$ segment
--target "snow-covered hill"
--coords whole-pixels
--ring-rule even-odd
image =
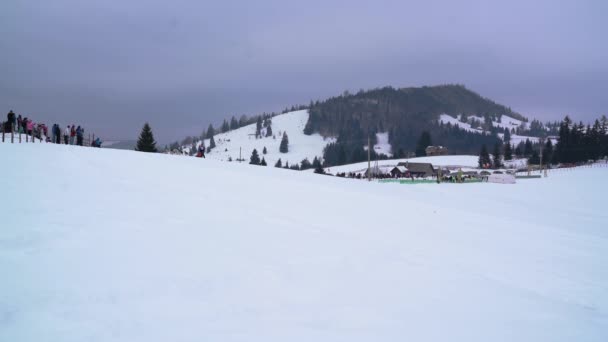
[[[248,162],[254,148],[258,151],[260,158],[264,157],[267,163],[271,166],[280,158],[284,165],[286,161],[292,164],[298,163],[307,157],[311,162],[314,157],[322,157],[324,147],[334,140],[330,138],[324,139],[320,134],[306,135],[302,132],[308,119],[308,113],[305,109],[283,114],[273,117],[271,126],[274,137],[255,138],[256,125],[252,124],[229,132],[217,134],[213,137],[217,146],[209,152],[206,157],[210,159],[225,161],[231,159],[235,162],[239,157],[239,149],[243,159]],[[283,132],[287,133],[289,140],[289,153],[280,153],[279,148]],[[209,146],[211,140],[205,139],[205,146]],[[265,146],[268,154],[261,154]]]
[[[255,139],[256,123],[225,133],[219,133],[214,136],[216,147],[205,156],[210,159],[225,161],[231,160],[236,161],[239,157],[239,149],[243,159],[248,162],[254,148],[258,151],[260,158],[264,157],[269,166],[273,166],[280,157],[284,165],[286,161],[291,164],[300,163],[305,157],[312,161],[315,157],[322,158],[323,150],[328,143],[334,142],[336,138],[323,138],[320,134],[305,135],[303,131],[309,115],[307,110],[300,110],[278,115],[272,118],[271,128],[274,136],[266,137],[265,128],[261,129],[263,138]],[[391,156],[391,147],[388,141],[388,133],[377,133],[377,143],[373,148],[377,152]],[[279,151],[282,133],[286,131],[289,139],[289,150],[286,154]],[[190,150],[190,146],[183,146],[182,150],[187,154]],[[210,146],[210,139],[205,139],[205,146]],[[265,146],[268,154],[261,154]]]
[[[2,159],[0,210],[0,341],[438,341],[608,341],[608,219],[603,198],[608,191],[608,168],[592,168],[552,173],[549,178],[522,181],[512,185],[480,183],[409,186],[358,181],[279,169],[175,156],[47,144],[0,144]]]

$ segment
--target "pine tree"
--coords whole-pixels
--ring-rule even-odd
[[[504,132],[503,140],[506,145],[510,145],[511,138],[511,134],[507,128]]]
[[[528,139],[526,139],[524,146],[524,152],[523,152],[525,157],[529,157],[532,155],[533,151],[533,147],[531,141]]]
[[[423,131],[417,143],[415,152],[417,157],[424,156],[426,156],[426,147],[431,146],[432,144],[430,133],[427,131]]]
[[[211,123],[208,127],[205,137],[206,138],[211,138],[213,135],[214,137],[215,131],[213,127]]]
[[[480,168],[487,168],[492,165],[492,164],[486,145],[484,144],[481,149],[479,156],[478,163]]]
[[[224,120],[221,127],[221,132],[224,133],[229,131],[230,129],[230,127],[228,122],[225,118]]]
[[[239,128],[238,122],[236,118],[234,117],[236,116],[232,116],[230,123],[230,130],[234,130],[238,128]]]
[[[312,166],[314,168],[314,172],[320,174],[325,174],[325,172],[321,162],[321,159],[316,157],[313,159]]]
[[[496,169],[500,168],[502,165],[500,150],[500,146],[497,142],[494,146],[493,154],[492,159],[493,157],[493,167]]]
[[[283,136],[281,141],[279,151],[282,153],[288,153],[288,148],[289,142],[288,137],[286,132],[283,132]]]
[[[136,151],[146,152],[150,152],[154,153],[158,152],[152,131],[150,125],[146,122],[143,127],[139,138],[136,147]]]
[[[312,163],[312,167],[316,169],[321,166],[321,162],[320,159],[315,156]]]
[[[608,157],[608,118],[604,114],[600,119],[600,127],[599,131],[600,139],[600,151],[599,156],[602,157]]]
[[[267,150],[265,146],[263,148],[263,153],[264,155],[267,154]]]
[[[261,166],[267,166],[267,164],[263,156],[262,159],[260,163]]]
[[[312,166],[311,162],[306,158],[304,158],[301,162],[300,170],[306,170],[311,168]]]
[[[523,156],[521,147],[518,145],[514,150],[515,156],[520,157],[522,157]]]
[[[210,141],[209,149],[212,149],[216,147],[216,144],[214,140],[214,136],[211,136]]]
[[[549,165],[547,164],[552,164],[554,160],[553,144],[551,140],[552,139],[547,139],[547,141],[543,149],[543,163]]]
[[[530,158],[528,160],[528,164],[531,165],[538,165],[540,164],[540,160],[539,153],[535,150],[533,150],[533,151]]]
[[[282,162],[280,158],[279,158],[275,164],[274,166],[278,168],[281,168],[282,166]]]
[[[256,122],[256,134],[255,132],[256,138],[257,138],[261,137],[262,119],[259,115]]]
[[[321,164],[322,163],[318,163],[318,165],[314,167],[314,173],[321,174],[325,174],[325,171]]]
[[[270,137],[273,136],[271,125],[268,125],[266,129],[266,137]]]
[[[508,143],[505,145],[504,152],[504,160],[512,160],[513,158],[513,154],[512,147],[510,143]]]
[[[260,165],[260,159],[258,153],[256,149],[254,149],[250,158],[250,163],[248,164],[256,165]]]

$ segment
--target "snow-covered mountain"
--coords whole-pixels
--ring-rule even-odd
[[[231,160],[235,163],[240,156],[248,162],[254,148],[258,151],[260,158],[264,157],[269,166],[273,166],[280,157],[282,163],[288,162],[292,165],[300,162],[306,158],[312,161],[315,157],[322,158],[324,147],[329,143],[334,142],[335,138],[325,138],[318,134],[307,135],[303,133],[309,114],[307,110],[300,110],[277,115],[272,118],[271,128],[274,136],[266,137],[266,129],[262,127],[262,138],[256,138],[256,124],[252,124],[224,133],[219,133],[214,136],[216,147],[206,154],[206,158],[223,161]],[[377,143],[374,147],[375,152],[391,155],[388,133],[377,133]],[[285,131],[288,135],[289,149],[287,153],[281,153],[279,149],[282,135]],[[186,155],[190,150],[191,146],[183,146],[182,150]],[[205,139],[205,146],[209,147],[211,139]],[[262,154],[265,146],[268,154]],[[200,147],[200,142],[195,145]]]
[[[604,197],[608,190],[608,167],[552,172],[548,178],[522,181],[511,185],[485,183],[408,186],[351,180],[280,169],[166,155],[49,144],[0,144],[3,160],[0,203],[0,341],[482,341],[608,341],[608,239]]]
[[[219,133],[214,136],[216,147],[207,153],[206,157],[215,160],[236,162],[240,158],[244,159],[244,162],[248,162],[253,150],[257,150],[261,158],[265,159],[268,165],[272,166],[280,158],[283,164],[288,161],[291,165],[301,162],[305,157],[311,161],[316,157],[322,158],[324,147],[329,143],[334,142],[336,138],[329,137],[325,138],[318,134],[307,135],[303,133],[309,114],[307,110],[299,110],[278,115],[272,118],[272,136],[266,137],[266,128],[262,129],[261,137],[256,139],[256,123],[223,133]],[[392,156],[391,149],[387,132],[379,132],[377,136],[377,142],[373,147],[376,153]],[[470,123],[462,123],[458,117],[455,118],[444,113],[439,120],[445,124],[457,125],[461,128],[470,132],[483,133],[484,131],[478,128],[473,128]],[[494,121],[493,126],[504,128],[528,128],[528,123],[503,115],[500,122]],[[280,153],[279,148],[284,131],[289,137],[289,153]],[[511,141],[514,145],[529,138],[533,142],[537,142],[539,138],[512,134]],[[182,150],[186,155],[190,152],[191,146],[183,146]],[[468,120],[483,120],[483,117],[470,116]],[[210,139],[205,139],[205,146],[210,146]],[[264,147],[268,153],[263,154]],[[362,147],[367,151],[367,146]],[[504,135],[499,133],[500,138]],[[197,143],[197,147],[201,144]]]

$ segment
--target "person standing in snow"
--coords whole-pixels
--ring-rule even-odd
[[[56,126],[56,124],[53,124],[51,127],[51,142],[54,143],[55,143]]]
[[[196,157],[203,158],[205,158],[205,149],[203,144],[201,144],[198,149],[198,153],[197,153]]]
[[[74,124],[71,125],[69,143],[70,145],[74,145],[74,141],[76,136],[76,129]]]
[[[17,120],[17,126],[16,128],[17,132],[22,132],[22,119],[23,121],[21,114],[19,114]]]
[[[84,129],[79,126],[78,126],[76,130],[76,137],[78,147],[83,145],[83,139]]]
[[[26,128],[26,130],[27,134],[31,136],[33,140],[34,136],[33,133],[34,125],[33,121],[31,119],[27,119]]]
[[[64,144],[68,145],[70,133],[70,126],[68,125],[65,129],[63,135],[64,140]]]
[[[57,144],[61,144],[62,129],[61,128],[58,124],[57,126],[57,137],[56,142]]]
[[[41,124],[42,130],[43,133],[47,141],[48,141],[48,128],[45,124]]]
[[[5,133],[7,131],[13,131],[15,127],[16,123],[16,116],[15,114],[11,109],[7,115],[7,122],[5,127],[8,128],[9,128],[9,130],[5,129]]]

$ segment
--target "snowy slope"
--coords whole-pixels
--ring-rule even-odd
[[[469,122],[474,119],[481,122],[484,122],[484,118],[480,116],[469,116],[467,124],[460,121],[460,114],[455,118],[447,114],[441,114],[439,120],[441,122],[445,124],[449,123],[454,126],[455,125],[466,131],[480,133],[484,132],[482,129],[472,128]],[[499,123],[497,119],[492,121],[492,125],[495,127],[515,129],[523,125],[525,128],[529,128],[529,123],[510,117],[506,115],[502,115]],[[534,143],[538,142],[539,138],[535,137],[512,134],[511,137],[511,144],[516,145],[527,139]],[[502,139],[504,139],[504,134],[500,133],[497,135]],[[554,139],[552,142],[557,143]]]
[[[373,148],[375,152],[379,154],[383,154],[388,156],[392,156],[392,148],[389,142],[388,132],[382,132],[376,134],[377,142],[374,146]],[[363,150],[367,151],[367,145],[362,147],[365,149]]]
[[[290,164],[300,163],[305,157],[312,161],[315,156],[322,157],[324,147],[334,139],[324,139],[320,134],[306,135],[302,132],[308,119],[308,110],[301,110],[279,115],[272,118],[272,130],[276,138],[266,137],[259,139],[255,138],[256,125],[252,124],[232,131],[215,135],[216,146],[206,157],[210,159],[227,161],[230,157],[233,161],[239,158],[239,148],[241,148],[241,155],[248,163],[253,149],[257,149],[261,160],[262,156],[271,167],[280,158],[284,164],[287,160]],[[289,140],[289,153],[279,153],[282,132],[287,132]],[[205,146],[209,147],[210,139],[205,139]],[[262,151],[266,146],[268,153],[263,156]]]
[[[287,170],[164,155],[46,144],[0,145],[4,164],[0,181],[0,224],[0,341],[438,341],[608,341],[608,220],[603,199],[608,189],[608,167],[553,173],[546,179],[522,181],[514,185],[488,184],[447,184],[416,187],[349,180]]]
[[[493,120],[493,126],[502,128],[515,129],[523,125],[524,128],[528,129],[529,127],[529,123],[510,117],[506,115],[502,115],[499,123],[498,120]],[[483,118],[479,121],[483,122]]]
[[[484,131],[476,128],[472,128],[470,124],[461,122],[458,118],[461,117],[455,118],[446,114],[441,114],[439,120],[441,122],[444,124],[448,124],[449,123],[453,126],[455,125],[466,131],[470,132],[481,133]]]

